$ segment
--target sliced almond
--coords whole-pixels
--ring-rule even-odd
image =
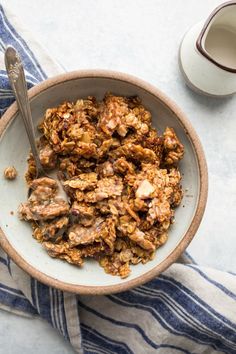
[[[150,197],[150,196],[155,190],[154,186],[146,179],[140,183],[140,184],[136,192],[136,197],[142,199],[146,199]]]

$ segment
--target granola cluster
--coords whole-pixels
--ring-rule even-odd
[[[56,181],[46,178],[35,179],[35,164],[31,154],[28,160],[28,170],[25,178],[33,191],[28,201],[19,207],[20,218],[31,222],[33,229],[33,236],[41,243],[50,256],[81,266],[87,257],[96,258],[107,273],[124,277],[129,276],[131,264],[145,263],[153,258],[156,249],[167,241],[169,227],[173,221],[174,209],[182,200],[181,177],[177,165],[184,153],[184,149],[172,128],[167,127],[162,136],[151,126],[151,114],[141,103],[137,97],[119,97],[108,93],[100,103],[93,97],[79,99],[76,103],[66,102],[55,108],[48,109],[39,128],[42,133],[39,144],[41,162],[45,169],[58,169],[58,175],[69,200],[64,200],[57,195],[58,186]]]
[[[9,166],[11,167],[7,167],[4,171],[4,175],[5,179],[12,180],[14,180],[17,176],[17,171],[15,167],[13,166]]]

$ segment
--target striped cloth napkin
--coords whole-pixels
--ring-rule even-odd
[[[159,277],[144,285],[126,292],[108,296],[78,296],[51,288],[30,277],[11,261],[7,255],[0,249],[0,308],[25,316],[39,315],[57,329],[65,339],[69,341],[78,353],[119,354],[145,354],[152,353],[175,354],[184,353],[189,354],[206,353],[236,353],[236,278],[233,274],[199,266],[195,264],[174,264]],[[4,112],[14,99],[7,77],[3,60],[3,52],[6,45],[11,44],[18,50],[23,60],[27,73],[27,80],[29,88],[48,77],[63,71],[19,24],[16,18],[6,12],[0,5],[0,114]]]

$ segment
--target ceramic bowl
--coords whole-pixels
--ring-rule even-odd
[[[91,70],[68,73],[49,79],[29,90],[32,113],[35,127],[42,118],[46,109],[57,105],[66,100],[75,100],[92,94],[101,100],[107,91],[120,95],[137,95],[141,98],[144,105],[152,112],[153,124],[161,133],[167,125],[174,128],[185,148],[185,155],[180,164],[180,169],[183,176],[182,182],[184,193],[183,201],[176,211],[174,224],[170,229],[168,241],[157,251],[154,259],[146,264],[140,264],[133,266],[130,276],[124,279],[107,274],[95,261],[87,260],[82,268],[77,267],[60,260],[50,258],[40,244],[32,238],[32,231],[29,224],[18,219],[17,210],[19,204],[27,198],[27,187],[23,177],[27,167],[26,160],[30,149],[27,137],[15,103],[9,108],[0,121],[0,216],[0,244],[13,261],[33,277],[51,286],[74,293],[85,294],[105,294],[123,291],[148,281],[162,272],[174,262],[175,262],[186,248],[196,233],[204,212],[207,196],[207,169],[204,154],[199,139],[191,125],[179,108],[168,98],[156,88],[134,77],[116,72]],[[16,181],[6,181],[3,176],[3,170],[10,165],[14,165],[19,173]]]

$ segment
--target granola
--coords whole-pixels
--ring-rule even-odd
[[[152,260],[156,250],[168,240],[168,230],[173,222],[174,210],[180,203],[182,199],[181,177],[177,164],[183,157],[184,149],[174,130],[168,126],[161,136],[151,125],[151,114],[142,104],[138,97],[123,97],[106,94],[101,103],[93,97],[78,100],[74,103],[66,102],[57,107],[48,109],[39,127],[42,134],[38,144],[41,162],[45,169],[57,169],[60,182],[68,196],[68,202],[57,196],[58,186],[57,182],[45,177],[36,179],[35,163],[31,153],[28,159],[28,169],[26,173],[26,180],[32,191],[28,200],[19,206],[19,217],[31,223],[33,230],[33,237],[40,242],[51,257],[58,258],[81,267],[86,257],[95,258],[107,273],[125,278],[130,274],[130,266]]]
[[[4,175],[5,179],[12,180],[14,180],[17,176],[17,171],[15,167],[13,166],[9,167],[7,167],[4,171]]]

